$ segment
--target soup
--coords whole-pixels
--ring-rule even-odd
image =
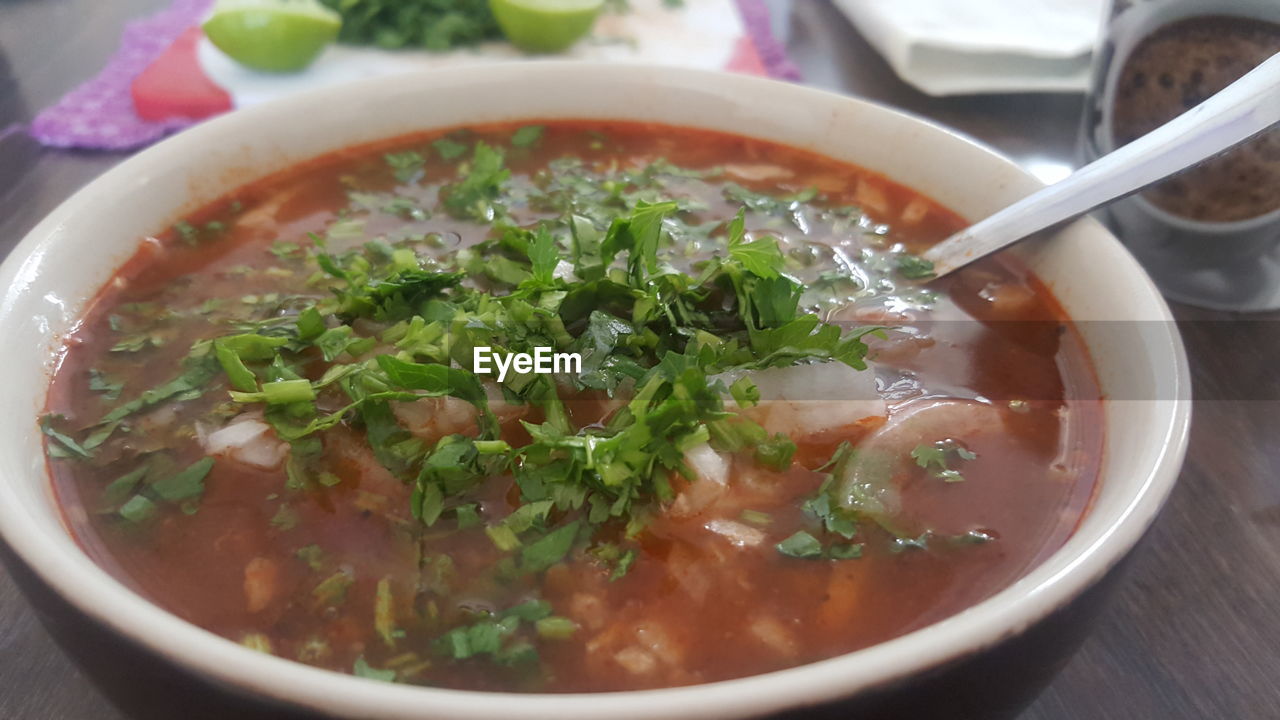
[[[878,175],[798,149],[725,134],[647,124],[560,121],[457,129],[333,153],[238,190],[143,243],[97,298],[66,344],[42,421],[56,493],[73,533],[97,562],[151,601],[194,624],[268,654],[384,681],[489,691],[612,691],[694,684],[762,673],[831,657],[890,639],[958,612],[1005,587],[1066,541],[1085,511],[1096,480],[1102,437],[1096,380],[1080,338],[1046,289],[1018,265],[990,259],[938,283],[917,252],[964,225],[947,209]]]

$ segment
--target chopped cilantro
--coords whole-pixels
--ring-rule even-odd
[[[402,183],[408,183],[418,176],[425,161],[422,155],[415,151],[402,151],[404,152],[388,153],[384,155],[385,162],[394,172],[395,179]]]
[[[587,552],[601,562],[609,571],[609,582],[617,581],[626,575],[633,566],[637,556],[636,550],[632,547],[624,550],[615,543],[600,543]]]
[[[118,510],[132,495],[149,471],[149,465],[144,464],[110,482],[102,493],[99,501],[103,511],[108,512]]]
[[[525,571],[534,573],[543,571],[562,560],[572,547],[581,523],[574,521],[554,530],[524,548],[521,555],[522,567]]]
[[[415,48],[433,51],[441,51],[474,44],[483,40],[501,38],[501,32],[486,0],[355,0],[320,0],[323,4],[340,13],[342,18],[339,40],[344,43],[373,46],[384,49]]]
[[[635,549],[628,549],[622,553],[609,576],[609,581],[614,582],[625,576],[633,566],[637,556]]]
[[[454,508],[458,529],[465,529],[480,525],[482,522],[478,513],[477,505],[473,503],[467,503]]]
[[[543,618],[536,621],[535,625],[538,636],[543,638],[559,640],[568,639],[577,631],[579,626],[572,620],[568,618],[552,616]]]
[[[165,478],[152,482],[149,487],[158,497],[171,502],[176,502],[198,497],[204,492],[204,480],[214,465],[214,458],[206,457],[195,462],[181,471]]]
[[[270,525],[284,531],[288,531],[298,526],[299,518],[297,511],[287,504],[281,504],[269,522]]]
[[[498,214],[496,202],[510,171],[505,168],[502,152],[482,142],[476,143],[471,160],[464,168],[458,181],[441,189],[445,209],[455,217],[482,222],[491,222]]]
[[[268,654],[272,654],[273,650],[272,644],[269,638],[265,635],[261,633],[251,633],[246,635],[241,639],[240,643],[244,646],[261,653]]]
[[[322,580],[313,590],[312,593],[316,606],[320,608],[342,605],[345,601],[348,591],[354,582],[352,572],[344,568]]]
[[[110,352],[138,352],[149,347],[157,347],[163,345],[164,341],[162,337],[146,333],[140,333],[127,336],[121,339],[110,348]]]
[[[459,158],[467,152],[468,148],[466,144],[455,141],[448,138],[442,138],[433,142],[432,145],[443,160],[453,160]]]
[[[516,147],[525,148],[530,148],[537,144],[541,138],[546,126],[536,125],[521,127],[514,132],[511,139],[511,144]]]
[[[180,220],[174,224],[173,229],[177,234],[180,240],[188,245],[194,245],[198,243],[199,239],[199,230],[189,222],[185,220]]]
[[[243,362],[239,355],[221,340],[216,340],[214,344],[215,355],[227,376],[232,387],[239,391],[248,392],[255,392],[258,388],[258,382],[256,377]]]
[[[760,399],[760,394],[759,390],[753,382],[748,378],[744,376],[734,381],[729,387],[730,394],[736,403],[741,407],[747,408],[756,405]]]
[[[320,570],[323,566],[325,557],[323,550],[316,544],[311,544],[298,549],[295,554],[296,557],[306,563],[311,570],[316,571]]]
[[[385,682],[395,682],[397,675],[396,670],[386,669],[375,669],[367,663],[363,655],[360,655],[354,662],[352,672],[355,676],[363,678]]]
[[[788,436],[778,433],[770,439],[755,446],[754,456],[757,463],[763,466],[779,471],[785,470],[791,465],[792,459],[797,449],[795,444]]]
[[[797,558],[810,558],[822,556],[822,544],[811,534],[803,530],[795,533],[779,543],[775,546],[778,552],[784,555]]]
[[[837,543],[831,545],[827,550],[827,556],[833,559],[839,560],[848,559],[856,559],[862,556],[863,544],[853,544]]]
[[[746,241],[744,213],[741,209],[729,226],[728,248],[730,256],[750,272],[759,277],[768,279],[777,277],[784,259],[774,238],[766,236]]]
[[[211,342],[196,342],[184,360],[184,369],[182,373],[168,381],[144,392],[133,400],[119,405],[105,415],[99,422],[99,426],[109,426],[145,408],[170,399],[190,400],[200,396],[203,391],[203,386],[217,373]]]
[[[153,516],[156,511],[156,507],[154,503],[143,495],[136,495],[125,503],[118,511],[120,516],[133,523],[141,523]]]
[[[966,448],[953,442],[941,441],[930,445],[918,445],[909,453],[918,466],[929,471],[931,475],[948,483],[962,482],[966,478],[958,471],[948,466],[948,455],[954,455],[957,459],[967,461],[976,459],[977,455]]]
[[[103,400],[114,400],[118,398],[124,386],[123,382],[112,381],[94,367],[89,370],[89,389],[93,391],[102,393]]]
[[[924,279],[934,276],[934,267],[933,263],[917,256],[908,254],[903,254],[898,256],[896,267],[900,274],[909,279]]]
[[[502,613],[502,617],[515,617],[525,621],[538,621],[551,615],[552,611],[550,606],[547,602],[539,600],[530,600],[510,608]]]
[[[296,324],[299,340],[308,342],[316,340],[327,330],[323,317],[317,308],[313,306],[305,309],[298,317]]]
[[[51,441],[49,446],[51,455],[57,453],[61,457],[75,457],[83,459],[91,459],[93,454],[72,438],[54,427],[54,423],[66,420],[63,416],[50,414],[42,417],[40,423],[41,430]]]
[[[286,260],[300,258],[304,256],[305,252],[299,244],[280,240],[275,240],[268,249],[271,254],[282,260]]]
[[[244,392],[232,391],[231,396],[234,401],[243,403],[256,402],[264,402],[270,405],[286,405],[301,402],[308,402],[315,399],[315,390],[310,382],[304,379],[284,379],[271,382],[263,383],[259,392]]]
[[[521,542],[515,532],[509,527],[505,525],[494,526],[486,527],[485,531],[495,546],[500,550],[504,552],[508,552],[520,547]]]
[[[674,495],[678,477],[695,478],[684,453],[704,443],[740,462],[784,472],[795,464],[796,442],[749,419],[762,394],[747,373],[767,368],[837,361],[865,371],[869,328],[847,329],[828,321],[813,292],[869,293],[884,275],[911,272],[897,249],[878,249],[870,284],[826,282],[817,274],[832,252],[781,250],[781,225],[837,216],[848,230],[862,218],[807,205],[817,191],[771,194],[728,184],[723,196],[744,207],[733,218],[714,217],[715,203],[688,196],[686,187],[723,170],[681,168],[661,159],[642,167],[608,167],[571,158],[554,161],[550,170],[511,180],[502,151],[468,134],[453,134],[417,149],[385,154],[383,160],[400,184],[416,184],[430,168],[453,167],[453,177],[414,188],[372,191],[345,177],[348,202],[323,233],[304,243],[277,241],[269,247],[279,267],[228,269],[221,278],[244,278],[243,300],[202,321],[227,327],[222,336],[193,344],[178,375],[111,408],[97,424],[72,433],[52,419],[42,423],[52,455],[113,462],[139,436],[134,415],[160,403],[184,403],[229,386],[232,402],[201,402],[210,428],[251,407],[289,447],[285,486],[269,524],[283,533],[298,525],[295,493],[310,493],[397,521],[397,531],[417,539],[461,532],[479,541],[481,528],[498,551],[493,578],[517,584],[583,552],[611,582],[626,576],[639,558],[637,535]],[[462,624],[444,602],[461,581],[449,555],[422,553],[418,579],[402,587],[425,598],[400,597],[400,576],[366,580],[309,544],[296,553],[313,573],[315,610],[343,605],[348,593],[373,593],[373,633],[390,649],[402,635],[395,609],[413,604],[440,633],[436,649],[455,661],[480,656],[502,665],[536,660],[535,641],[572,636],[576,625],[536,599],[493,614],[464,612]],[[804,505],[806,528],[775,544],[783,556],[840,560],[859,557],[872,522],[907,544],[918,541],[895,531],[883,480],[838,492],[831,477]],[[166,453],[153,453],[104,489],[100,511],[141,523],[169,503],[193,512],[213,459],[177,470]],[[324,492],[341,480],[323,465],[334,427],[362,435],[374,459],[407,487],[413,523],[400,523],[387,497],[362,488]],[[582,371],[556,377],[513,372],[501,381],[475,373],[473,351],[480,346],[511,353],[546,347],[582,355]],[[118,308],[116,352],[141,352],[185,336],[170,329],[175,318],[194,318],[192,311],[152,303]],[[463,240],[405,224],[443,214],[487,225]],[[504,517],[479,489],[492,477],[514,478],[514,509]],[[381,671],[357,659],[356,674],[407,680],[421,658],[381,660]],[[611,404],[605,417],[585,422],[575,404],[584,392]],[[125,387],[94,371],[88,380],[103,402],[118,400]],[[508,147],[532,148],[545,140],[542,125],[516,129]],[[448,414],[445,433],[427,435],[407,419],[422,410],[435,422]],[[782,524],[766,513],[746,509],[741,520],[766,530]],[[857,453],[843,445],[827,469],[839,478]],[[523,419],[499,428],[497,408]],[[367,594],[348,609],[363,608],[369,623]]]

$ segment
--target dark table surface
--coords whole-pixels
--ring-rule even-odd
[[[1126,581],[1098,627],[1067,668],[1023,716],[1023,720],[1119,718],[1173,720],[1280,718],[1280,361],[1280,314],[1242,316],[1175,306],[1190,356],[1197,402],[1187,465],[1167,507],[1136,553]],[[36,222],[75,190],[125,157],[119,154],[44,150],[15,128],[97,70],[114,49],[124,21],[163,6],[166,0],[0,0],[0,253],[5,254]],[[903,84],[839,13],[823,0],[774,0],[774,6],[790,16],[789,48],[810,84],[878,100],[955,127],[996,147],[1049,180],[1061,176],[1071,163],[1082,99],[1075,95],[992,95],[942,99],[925,96]],[[0,571],[0,720],[118,720],[122,718],[52,643],[9,578]]]

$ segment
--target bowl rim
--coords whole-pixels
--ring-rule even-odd
[[[0,534],[25,564],[81,613],[172,663],[225,686],[332,715],[374,718],[545,718],[549,720],[655,717],[751,717],[780,710],[832,701],[899,680],[989,647],[1030,627],[1089,588],[1129,552],[1154,519],[1173,486],[1186,451],[1190,418],[1189,371],[1183,347],[1167,306],[1131,256],[1094,220],[1082,220],[1129,268],[1161,320],[1155,343],[1164,351],[1176,399],[1161,400],[1163,423],[1149,430],[1150,442],[1159,446],[1147,475],[1125,501],[1114,523],[1062,563],[1063,547],[1044,559],[1019,580],[972,607],[884,643],[821,661],[761,675],[685,687],[608,693],[554,694],[491,693],[388,684],[336,673],[254,651],[172,616],[102,571],[88,576],[58,546],[39,542],[43,524],[8,502],[9,483],[0,483]],[[20,294],[28,264],[92,195],[113,184],[128,187],[129,178],[153,165],[180,162],[187,153],[200,153],[207,138],[276,117],[285,109],[341,95],[344,103],[402,90],[406,81],[428,89],[438,73],[426,72],[323,88],[236,111],[184,131],[121,162],[67,199],[26,235],[0,267],[4,288],[0,309],[0,327],[11,321],[13,300]],[[866,113],[891,115],[899,122],[930,132],[941,142],[966,143],[1030,182],[1039,182],[993,149],[928,120],[872,102],[760,78],[712,72],[622,64],[595,66],[573,61],[539,61],[522,68],[523,81],[534,75],[549,83],[562,74],[583,73],[619,82],[687,84],[692,81],[733,86],[747,92],[806,95]],[[455,77],[480,79],[508,71],[511,66],[480,66],[449,71]]]

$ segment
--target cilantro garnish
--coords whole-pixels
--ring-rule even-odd
[[[500,151],[482,142],[477,142],[470,161],[462,170],[458,181],[442,189],[445,209],[455,217],[490,223],[497,215],[500,209],[494,204],[504,184],[511,172],[505,169],[503,155]]]
[[[822,544],[811,534],[802,530],[795,533],[776,545],[778,552],[791,557],[802,558],[814,558],[822,555]]]
[[[737,216],[729,225],[728,250],[731,257],[740,263],[747,270],[760,278],[769,279],[777,277],[784,260],[775,239],[766,236],[747,241],[744,228],[744,212],[740,210]]]
[[[487,0],[379,0],[320,0],[324,4],[342,14],[342,24],[338,39],[345,43],[374,46],[385,49],[412,48],[440,51],[473,44],[486,39],[501,37],[501,32],[490,10]]]
[[[123,382],[113,381],[96,369],[91,368],[89,371],[90,378],[89,385],[90,390],[101,392],[104,400],[112,401],[118,398],[124,386]]]
[[[414,179],[420,172],[425,161],[420,153],[411,150],[394,153],[388,153],[384,155],[385,162],[393,170],[396,180],[402,183],[407,183]]]
[[[925,279],[934,276],[934,266],[932,262],[918,256],[907,254],[898,255],[896,267],[899,273],[905,277],[911,279]]]
[[[749,411],[762,401],[754,370],[837,361],[865,371],[869,328],[850,329],[825,321],[813,292],[871,293],[862,283],[819,282],[820,263],[796,260],[823,255],[776,228],[820,216],[813,191],[772,195],[729,184],[723,194],[744,208],[727,219],[681,189],[723,171],[681,168],[660,159],[640,168],[608,169],[573,158],[554,161],[548,171],[512,178],[501,148],[522,165],[548,136],[544,126],[527,126],[507,138],[457,133],[381,159],[400,186],[392,193],[347,185],[348,203],[326,229],[304,240],[278,240],[260,258],[275,267],[231,269],[226,277],[246,278],[242,298],[204,320],[220,329],[192,345],[179,371],[154,388],[114,382],[120,363],[164,355],[151,349],[179,342],[164,304],[117,310],[118,351],[88,378],[108,409],[98,423],[75,430],[53,417],[43,424],[52,453],[106,466],[154,410],[195,402],[203,430],[220,427],[240,412],[255,412],[289,448],[279,497],[270,498],[272,536],[302,537],[302,493],[356,494],[361,512],[394,515],[385,498],[343,482],[325,462],[335,427],[366,442],[373,458],[409,489],[408,511],[395,518],[397,530],[416,540],[466,533],[496,557],[493,576],[514,586],[585,558],[610,582],[623,580],[644,560],[637,537],[685,481],[700,482],[684,456],[705,444],[734,460],[777,472],[796,471],[798,440],[753,422]],[[794,559],[857,559],[878,525],[904,546],[917,540],[897,531],[886,477],[839,497],[832,477],[805,503],[799,528],[788,513],[742,512],[740,519],[771,538],[764,550]],[[414,587],[442,599],[465,582],[447,554],[424,552],[413,585],[396,576],[357,578],[337,549],[298,548],[295,571],[311,571],[312,610],[363,608],[377,649],[393,649],[411,624],[397,613]],[[573,637],[578,626],[535,599],[493,614],[433,608],[439,662],[482,660],[508,666],[534,662],[539,644]],[[183,469],[164,451],[111,471],[99,507],[125,522],[144,523],[175,510],[193,512],[215,460],[205,457]],[[558,376],[512,373],[501,382],[472,366],[474,347],[514,353],[541,347],[582,355],[582,372]],[[358,658],[352,672],[388,682],[413,677],[405,662],[371,654],[379,669]],[[427,435],[408,418],[423,408],[466,421]],[[493,478],[513,478],[510,513],[493,503],[483,490]],[[610,411],[584,420],[574,406],[585,397],[608,399]],[[425,233],[417,223],[429,219],[469,230],[460,244],[445,228]],[[894,251],[884,250],[875,272],[907,274]],[[856,451],[844,445],[826,470],[840,477]],[[285,287],[262,286],[268,276]],[[385,230],[397,218],[404,230]]]
[[[541,138],[546,126],[536,125],[530,126],[524,126],[516,130],[511,139],[511,144],[516,147],[523,148],[529,148],[535,146]]]
[[[56,422],[65,421],[63,416],[50,414],[42,417],[40,423],[41,430],[50,440],[49,451],[52,456],[59,457],[74,457],[84,459],[91,459],[94,455],[72,437],[58,430],[54,426]]]
[[[173,502],[184,500],[197,497],[204,492],[204,480],[214,465],[214,458],[206,457],[197,461],[178,473],[151,483],[150,488],[159,498]]]
[[[948,483],[962,482],[965,478],[959,471],[950,467],[948,458],[953,457],[959,460],[967,461],[976,459],[977,455],[966,448],[953,442],[941,441],[930,445],[918,445],[909,453],[918,466],[929,471],[932,476]]]
[[[355,676],[385,682],[395,682],[397,675],[395,670],[387,669],[377,669],[370,666],[362,655],[355,660],[353,665],[352,672]]]
[[[465,154],[468,149],[466,144],[447,138],[442,138],[433,142],[432,146],[444,161],[453,160],[458,158]]]
[[[572,546],[580,526],[578,522],[572,522],[554,530],[538,540],[525,547],[521,552],[522,568],[528,572],[539,572],[548,568],[563,559]]]

